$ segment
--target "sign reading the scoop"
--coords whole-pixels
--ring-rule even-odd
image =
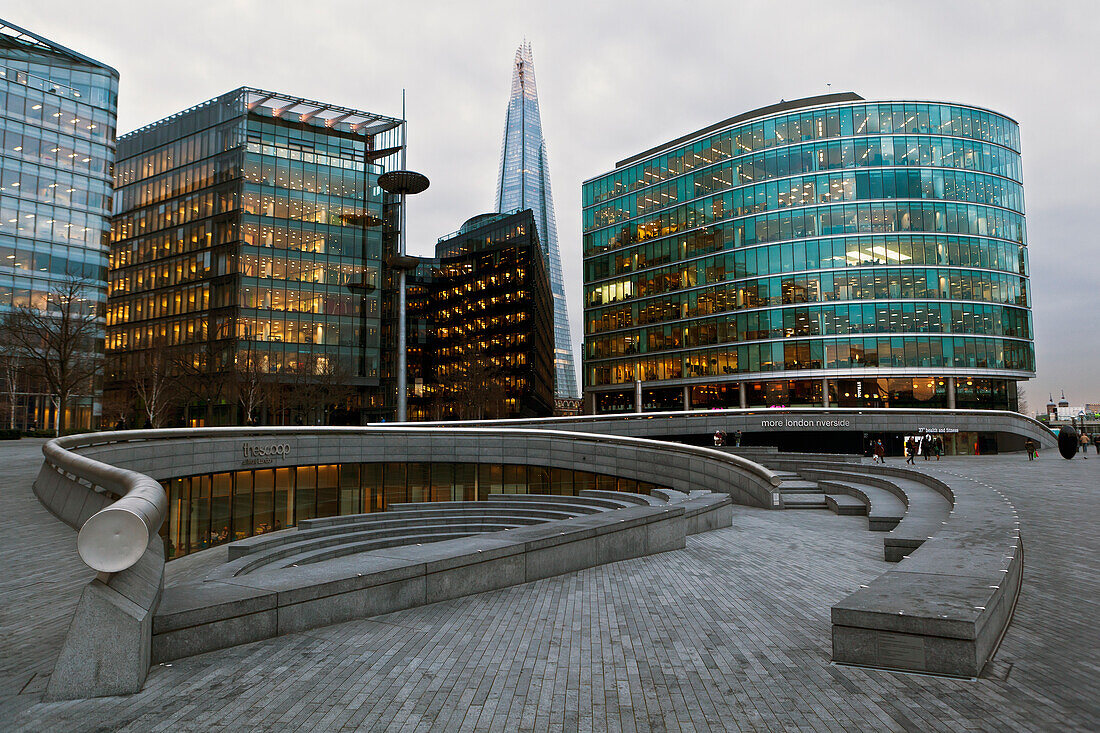
[[[288,458],[292,453],[291,444],[286,442],[263,443],[247,442],[241,444],[243,456],[242,465],[262,465],[274,463],[278,459]]]

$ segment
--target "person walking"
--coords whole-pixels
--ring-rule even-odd
[[[1035,456],[1034,455],[1034,445],[1033,440],[1029,439],[1025,441],[1025,448],[1029,461],[1033,461]]]
[[[1089,437],[1086,433],[1082,432],[1079,441],[1079,446],[1081,450],[1083,458],[1087,460],[1087,450],[1089,446],[1090,442]]]
[[[734,435],[735,447],[741,447],[742,433],[740,430],[736,430]]]
[[[880,439],[876,444],[875,449],[875,453],[879,462],[885,464],[885,449],[883,444]]]
[[[914,460],[916,449],[916,440],[910,436],[905,443],[906,459],[906,463],[911,465],[914,464]]]
[[[934,437],[934,449],[937,461],[939,461],[943,453],[944,448],[943,439],[939,436]]]

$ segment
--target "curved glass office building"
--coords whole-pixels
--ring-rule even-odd
[[[726,120],[620,162],[614,170],[583,183],[586,411],[599,413],[689,408],[818,405],[849,407],[969,407],[1015,409],[1017,382],[1035,375],[1018,124],[1008,117],[972,106],[931,102],[873,102],[845,93],[781,103]]]

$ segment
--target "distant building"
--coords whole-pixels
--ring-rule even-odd
[[[30,31],[0,20],[0,174],[0,315],[20,306],[43,307],[50,292],[76,278],[86,284],[84,292],[91,307],[102,310],[105,299],[107,251],[115,145],[118,72],[106,65]],[[12,423],[19,429],[46,429],[53,424],[54,409],[49,394],[23,369],[14,375],[15,403],[6,405],[15,415],[4,415],[3,428]],[[71,401],[65,423],[70,428],[91,428],[99,421],[99,403],[92,394]],[[102,340],[96,339],[96,354],[102,354]],[[5,387],[5,403],[13,401]]]
[[[382,267],[392,253],[399,205],[376,185],[378,177],[397,156],[401,119],[246,87],[202,103],[119,138],[107,329],[108,385],[130,403],[141,420],[150,390],[167,373],[172,380],[175,403],[163,421],[192,425],[360,422],[393,418],[395,391],[386,363],[392,363],[393,342],[383,339],[383,313],[393,311]]]
[[[498,212],[532,209],[539,237],[546,257],[553,298],[553,327],[556,398],[574,398],[579,396],[559,248],[546,142],[543,136],[531,45],[526,42],[517,49],[505,125],[497,187],[496,206]]]
[[[1078,430],[1084,429],[1089,435],[1100,435],[1100,403],[1087,402],[1083,404],[1071,405],[1063,392],[1060,399],[1056,404],[1052,394],[1044,413],[1037,414],[1036,418],[1053,428],[1057,428],[1069,425]]]
[[[435,258],[422,258],[408,281],[409,420],[539,417],[553,415],[554,383],[551,286],[531,209],[509,214],[488,214],[470,218],[459,231],[438,240]]]
[[[559,398],[555,400],[555,408],[554,412],[555,416],[578,416],[582,414],[583,401],[579,399]]]
[[[586,411],[599,413],[769,406],[910,407],[1017,409],[1017,382],[1033,378],[1035,368],[1018,123],[1001,114],[969,105],[906,101],[869,102],[850,92],[785,102],[729,118],[627,158],[583,184],[585,375]]]

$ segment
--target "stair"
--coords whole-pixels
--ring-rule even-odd
[[[826,501],[825,494],[820,491],[816,493],[802,493],[780,494],[780,507],[783,509],[826,509],[827,505]]]
[[[835,493],[825,495],[825,500],[828,508],[835,513],[839,515],[866,515],[868,509],[867,504],[855,497],[844,494]]]

